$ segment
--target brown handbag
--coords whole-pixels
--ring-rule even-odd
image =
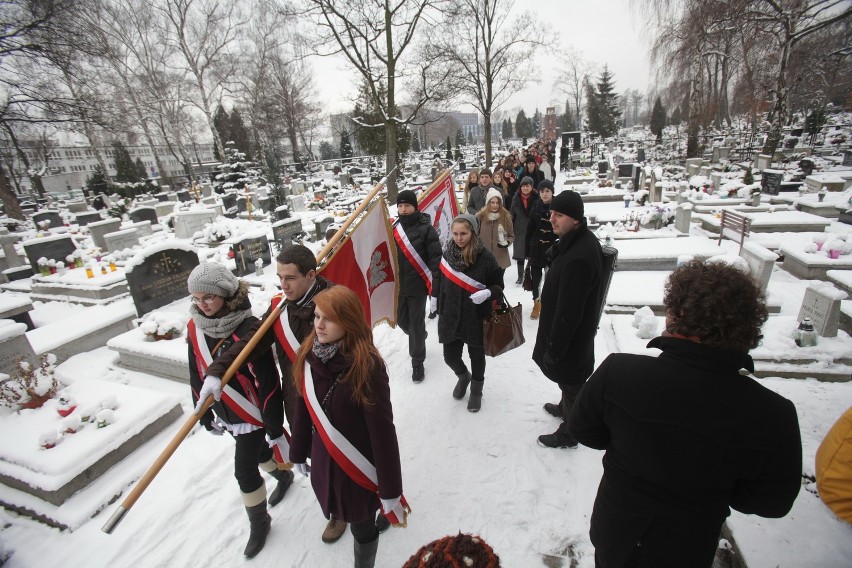
[[[483,321],[483,338],[485,355],[495,357],[518,347],[525,342],[522,324],[522,307],[520,303],[514,307],[510,306],[504,294],[503,296],[503,306],[493,311],[490,317]]]
[[[531,267],[529,262],[527,262],[526,267],[523,274],[523,290],[528,291],[533,291],[533,286],[531,272]]]

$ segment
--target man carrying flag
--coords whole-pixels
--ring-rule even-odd
[[[308,248],[301,245],[293,245],[284,249],[277,257],[277,273],[283,293],[274,296],[265,315],[251,327],[243,337],[215,360],[207,369],[204,384],[198,398],[203,402],[211,393],[218,402],[221,396],[220,378],[254,335],[262,323],[280,303],[284,302],[285,306],[271,328],[259,342],[248,358],[248,363],[253,361],[268,351],[273,345],[277,345],[277,358],[281,372],[285,414],[288,422],[292,427],[294,416],[294,407],[296,394],[292,371],[292,365],[301,343],[312,332],[315,305],[313,299],[316,294],[332,286],[331,282],[317,274],[316,258]],[[322,536],[323,542],[332,543],[339,539],[346,530],[346,522],[331,517]],[[286,459],[290,449],[285,449],[282,453]]]
[[[398,219],[394,225],[393,234],[397,246],[400,265],[400,280],[397,320],[400,327],[409,337],[409,352],[412,362],[412,380],[416,383],[423,382],[425,375],[424,367],[426,330],[425,325],[426,298],[431,295],[433,274],[437,273],[442,253],[441,243],[429,215],[418,210],[418,203],[415,193],[409,189],[399,192],[397,199]],[[432,297],[430,311],[436,311],[437,298]]]

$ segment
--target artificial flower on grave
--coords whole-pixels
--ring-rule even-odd
[[[45,257],[40,257],[37,261],[37,266],[38,264],[39,271],[42,276],[48,276],[50,273],[50,268],[48,259]]]
[[[41,407],[45,402],[54,396],[59,388],[60,383],[55,374],[56,356],[50,353],[39,356],[39,364],[35,367],[29,362],[22,359],[18,360],[11,376],[7,379],[0,382],[0,404],[21,409],[33,409]]]
[[[97,428],[104,428],[110,424],[114,423],[115,419],[114,411],[111,409],[101,409],[97,414],[95,420]]]
[[[41,449],[49,449],[53,448],[61,441],[61,437],[58,433],[54,432],[50,432],[39,435],[39,445]]]
[[[77,408],[77,404],[72,398],[68,397],[60,397],[57,403],[57,411],[59,415],[63,417],[67,417]]]
[[[169,312],[153,312],[146,315],[144,320],[138,325],[146,336],[155,341],[172,339],[181,336],[185,325],[184,321]]]

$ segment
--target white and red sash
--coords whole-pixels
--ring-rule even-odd
[[[428,294],[431,295],[432,289],[432,274],[425,262],[417,252],[411,243],[405,232],[398,222],[394,224],[393,235],[395,240],[399,248],[423,280],[426,286]]]
[[[244,421],[249,424],[260,427],[264,426],[256,394],[253,388],[244,388],[245,393],[253,400],[248,399],[230,386],[226,384],[222,389],[222,401]],[[205,371],[213,361],[213,359],[203,333],[190,318],[188,325],[188,338],[193,346],[196,357],[196,363],[198,367],[200,376],[204,377]],[[243,384],[249,380],[238,373],[236,377]]]
[[[286,305],[274,323],[273,328],[276,336],[279,342],[291,363],[295,362],[300,345],[300,343],[293,332],[290,326],[288,316],[288,308]],[[273,308],[277,307],[284,299],[283,294],[275,296],[272,300],[272,304]]]
[[[341,469],[356,483],[365,489],[378,495],[378,480],[375,466],[339,431],[334,427],[321,407],[315,392],[310,365],[306,361],[302,382],[302,388],[305,402],[313,423],[325,446],[330,455]],[[399,519],[396,514],[391,511],[385,512],[382,507],[382,512],[393,525],[403,523],[405,519]],[[404,496],[401,496],[401,503],[406,513],[411,510]]]
[[[440,269],[443,275],[447,277],[447,279],[463,289],[471,293],[486,289],[486,286],[465,274],[453,268],[447,263],[446,259],[442,257],[440,264]]]

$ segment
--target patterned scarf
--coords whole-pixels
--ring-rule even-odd
[[[233,333],[243,320],[252,315],[251,309],[237,310],[229,313],[224,316],[215,318],[210,318],[206,316],[193,304],[190,309],[192,319],[196,326],[207,336],[219,339],[228,337]]]
[[[449,265],[456,270],[463,271],[468,268],[464,261],[462,254],[462,250],[456,245],[454,239],[449,238],[444,248],[443,255]],[[474,258],[478,258],[484,246],[480,236],[476,233],[470,246],[474,246]]]
[[[334,357],[337,353],[341,344],[340,342],[325,344],[327,343],[322,343],[315,337],[313,341],[312,349],[312,353],[324,363],[326,363]]]

